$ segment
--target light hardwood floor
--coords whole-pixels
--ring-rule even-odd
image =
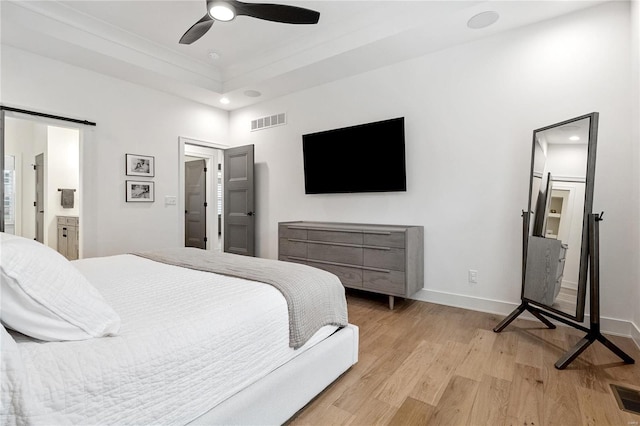
[[[640,425],[640,416],[620,410],[610,389],[611,382],[640,390],[640,364],[626,365],[599,343],[594,343],[576,360],[563,371],[555,369],[554,362],[579,340],[585,333],[562,325],[554,330],[548,330],[539,322],[518,319],[501,333],[495,333],[491,330],[501,320],[500,316],[416,301],[399,301],[393,311],[389,310],[385,298],[357,293],[348,293],[349,321],[360,327],[360,343],[359,362],[291,419],[289,425],[526,425],[533,426],[556,425]],[[640,363],[640,352],[631,339],[610,336],[611,340]]]

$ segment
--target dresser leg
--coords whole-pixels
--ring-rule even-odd
[[[392,310],[394,309],[394,296],[389,296],[389,309]]]

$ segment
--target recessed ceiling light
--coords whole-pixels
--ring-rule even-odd
[[[467,26],[472,29],[481,29],[489,26],[495,23],[499,18],[499,14],[494,11],[487,11],[478,14],[470,18],[467,23]]]
[[[569,137],[569,140],[574,141],[579,141],[580,139],[580,137],[576,135],[574,135]]]
[[[245,96],[254,98],[256,97],[260,97],[262,93],[256,90],[247,90],[244,92]]]
[[[224,97],[220,99],[220,103],[225,104],[225,105],[230,103],[230,102],[229,98],[225,97]]]
[[[210,16],[216,20],[223,21],[230,21],[234,19],[236,15],[234,8],[230,5],[222,2],[218,2],[213,4],[209,11]]]
[[[220,54],[214,51],[209,51],[207,55],[211,60],[215,61],[220,59]]]

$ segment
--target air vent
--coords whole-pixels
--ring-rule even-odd
[[[640,391],[612,384],[611,385],[612,390],[620,409],[624,411],[630,412],[636,414],[640,414]]]
[[[284,113],[277,114],[259,118],[251,121],[251,131],[261,130],[272,127],[286,124],[286,114]]]

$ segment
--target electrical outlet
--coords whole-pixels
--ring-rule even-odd
[[[478,271],[476,270],[469,270],[468,273],[468,280],[469,284],[477,284],[478,280]]]

